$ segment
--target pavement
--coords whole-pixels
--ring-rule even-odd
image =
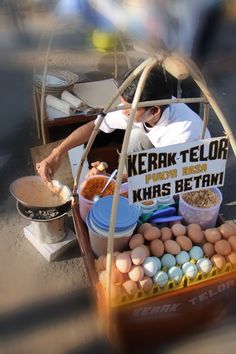
[[[30,147],[42,144],[37,136],[32,99],[32,75],[36,50],[40,49],[36,60],[38,66],[42,65],[46,46],[46,34],[50,28],[50,17],[46,14],[40,17],[34,16],[26,20],[27,38],[20,38],[18,33],[9,26],[6,14],[0,13],[2,30],[0,37],[1,58],[0,59],[1,96],[0,133],[0,254],[1,263],[0,270],[0,354],[60,354],[113,353],[105,338],[92,301],[85,267],[78,247],[73,248],[55,262],[49,263],[41,256],[23,236],[23,229],[28,222],[17,214],[14,198],[9,193],[9,184],[18,177],[34,174],[30,153]],[[234,133],[236,135],[235,110],[236,112],[235,85],[236,79],[235,62],[236,49],[235,42],[235,33],[236,27],[234,22],[225,22],[209,57],[206,71],[208,82]],[[235,336],[236,324],[236,306],[233,306],[231,311],[226,317],[207,332],[199,333],[178,342],[172,341],[164,346],[157,345],[151,352],[145,350],[145,354],[158,353],[173,354],[184,353],[209,354],[234,353],[236,346]],[[85,52],[77,53],[83,43],[78,44],[76,35],[70,27],[63,36],[56,36],[51,60],[52,64],[64,62],[72,70],[78,70],[82,72],[102,72],[109,75],[113,69],[111,56],[98,53],[92,56]],[[226,220],[234,219],[236,214],[236,181],[234,177],[236,172],[235,158],[230,150],[227,165],[225,184],[222,190],[224,196],[222,212]],[[211,112],[209,127],[215,136],[223,135],[223,128]],[[39,32],[44,28],[44,39],[40,39]]]

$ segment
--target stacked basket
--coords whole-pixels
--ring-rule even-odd
[[[71,91],[75,83],[78,82],[78,75],[75,74],[69,71],[65,70],[54,69],[47,72],[45,80],[43,73],[36,73],[33,78],[33,89],[35,109],[36,118],[38,134],[39,138],[43,138],[43,141],[45,144],[46,140],[43,124],[45,111],[41,108],[44,104],[44,96],[51,95],[59,97],[64,90]]]
[[[64,90],[71,91],[74,85],[78,80],[78,75],[66,70],[50,70],[47,74],[47,76],[45,82],[45,93],[46,95],[50,94],[56,96],[60,95]],[[40,73],[39,74],[35,74],[33,80],[33,85],[37,92],[42,93],[43,85],[43,75],[44,74]]]

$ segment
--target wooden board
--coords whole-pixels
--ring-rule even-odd
[[[68,185],[71,189],[73,186],[73,178],[70,163],[68,154],[64,154],[61,160],[61,163],[59,168],[56,172],[54,178],[55,179],[66,185]],[[38,162],[39,162],[45,158],[51,153],[53,149],[59,145],[62,141],[63,140],[60,140],[55,142],[47,144],[34,147],[31,148],[31,154],[33,163],[35,168],[37,161]],[[35,170],[36,175],[37,173],[36,168]]]

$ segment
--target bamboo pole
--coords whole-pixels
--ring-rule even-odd
[[[236,155],[236,141],[232,131],[230,128],[228,123],[222,111],[216,101],[212,93],[207,86],[206,82],[197,66],[190,59],[182,58],[181,59],[181,60],[186,66],[189,70],[190,74],[202,92],[206,99],[209,103],[219,120],[223,128],[225,133],[228,138],[233,150],[235,157]]]
[[[203,126],[201,135],[201,139],[204,139],[205,138],[206,130],[208,125],[209,119],[209,115],[210,107],[208,102],[205,102],[204,105],[204,109]]]
[[[130,59],[128,55],[126,47],[122,37],[120,33],[118,31],[118,37],[121,44],[121,46],[123,50],[124,55],[127,63],[127,65],[129,69],[131,68],[131,64]]]
[[[106,114],[110,109],[115,101],[121,94],[126,88],[142,71],[145,67],[152,59],[153,58],[148,58],[141,63],[122,84],[115,95],[113,96],[108,104],[105,108],[102,115],[101,114],[96,124],[88,142],[84,151],[83,152],[78,169],[77,175],[74,180],[73,193],[73,195],[77,195],[77,192],[78,184],[81,174],[84,163],[85,162],[92,145],[99,131],[100,126]]]
[[[43,73],[42,84],[42,88],[40,106],[40,115],[41,131],[43,142],[43,144],[46,144],[46,138],[44,126],[45,112],[45,91],[46,81],[48,69],[49,56],[51,51],[52,43],[54,35],[55,28],[54,27],[50,34],[47,50],[46,55]]]
[[[117,54],[118,56],[117,49],[117,44],[114,49],[114,62],[115,66],[114,69],[114,76],[117,81],[118,73],[118,65]]]
[[[140,102],[137,104],[137,108],[139,108],[150,107],[159,105],[159,106],[177,103],[205,103],[206,101],[206,99],[202,97],[198,97],[194,98],[176,98],[166,99],[151,101]],[[112,112],[126,109],[130,109],[132,108],[132,104],[121,104],[123,105],[114,106],[116,107],[110,109],[109,112]]]
[[[157,63],[157,58],[151,58],[151,61],[147,64],[142,73],[135,94],[132,105],[132,109],[131,114],[127,123],[127,126],[123,142],[118,169],[118,173],[116,179],[116,183],[111,212],[109,231],[108,238],[107,254],[106,265],[106,304],[108,312],[111,307],[111,280],[112,262],[113,248],[114,240],[115,224],[118,204],[119,196],[119,192],[122,180],[123,172],[125,164],[125,160],[127,152],[131,130],[132,130],[133,123],[137,108],[137,103],[138,103],[147,77],[150,71]],[[109,322],[108,327],[109,329]]]

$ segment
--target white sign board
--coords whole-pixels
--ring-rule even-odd
[[[222,186],[224,183],[226,161],[228,150],[228,140],[225,136],[221,137],[208,139],[181,144],[171,145],[164,147],[145,150],[134,153],[128,155],[128,163],[127,167],[128,177],[128,187],[129,203],[132,204],[138,202],[163,196],[172,195],[208,188],[215,186]]]

